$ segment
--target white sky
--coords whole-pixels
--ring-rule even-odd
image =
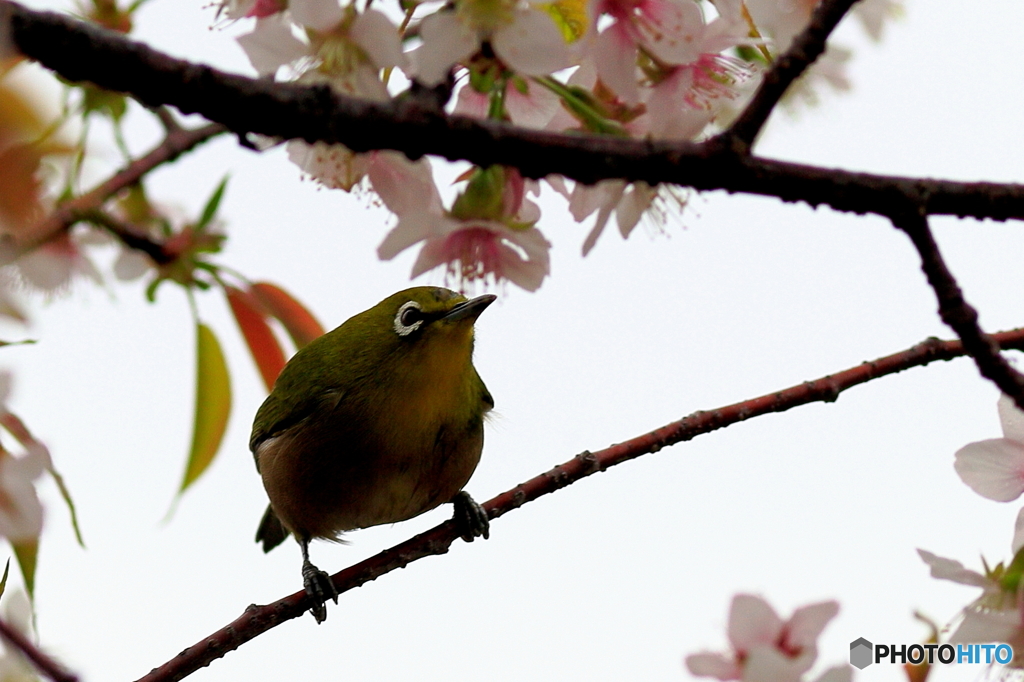
[[[728,604],[736,591],[759,592],[785,615],[807,602],[836,598],[842,610],[823,635],[818,668],[846,661],[851,639],[910,644],[926,636],[913,610],[947,623],[978,591],[930,579],[914,548],[922,547],[979,569],[981,552],[992,563],[1007,559],[1017,505],[982,500],[959,481],[952,467],[953,451],[970,441],[999,436],[995,388],[979,378],[969,360],[957,360],[875,381],[838,399],[743,423],[596,475],[497,520],[489,542],[456,543],[448,555],[424,560],[344,596],[321,627],[309,615],[279,627],[194,675],[192,680],[676,680],[688,678],[681,657],[704,648],[723,649]],[[557,202],[546,202],[542,228],[554,245],[552,276],[535,295],[511,287],[479,320],[476,365],[498,403],[481,464],[467,490],[483,501],[577,454],[629,438],[689,414],[791,386],[910,346],[931,335],[948,338],[908,240],[883,221],[766,199],[702,194],[660,235],[640,228],[626,243],[611,229],[586,260],[578,252],[589,225],[575,225]],[[183,499],[172,522],[161,524],[183,470],[192,413],[194,330],[183,293],[165,285],[155,306],[144,303],[141,284],[97,288],[83,281],[69,296],[33,305],[35,345],[2,349],[0,362],[17,375],[12,407],[48,445],[76,500],[88,550],[78,548],[52,483],[41,488],[48,511],[36,582],[41,643],[87,680],[133,680],[237,617],[248,603],[266,603],[301,588],[299,551],[292,542],[265,556],[251,538],[267,501],[246,445],[252,418],[265,393],[221,297],[199,295],[200,316],[215,328],[229,355],[235,402],[226,443],[211,470]],[[825,93],[820,106],[774,117],[757,151],[764,155],[844,168],[970,180],[1021,181],[1020,86],[1004,51],[1018,43],[1024,6],[1013,0],[977,3],[907,0],[905,18],[889,26],[881,45],[870,44],[853,21],[841,26],[836,40],[855,49],[850,94]],[[376,261],[375,249],[392,222],[365,200],[303,183],[280,149],[257,156],[225,137],[151,176],[150,196],[196,213],[225,171],[233,176],[221,210],[231,239],[220,261],[255,279],[277,281],[302,299],[329,328],[406,285],[415,249],[389,264]],[[933,225],[949,263],[989,331],[1024,325],[1021,225],[937,219]],[[231,31],[208,30],[213,13],[199,0],[152,0],[139,15],[137,37],[172,53],[251,74]],[[407,523],[352,533],[350,546],[313,545],[313,562],[332,573],[450,516],[446,507]],[[142,151],[156,141],[157,127],[138,115],[128,129],[133,149]],[[966,666],[938,670],[934,681],[977,680],[984,670]],[[905,679],[897,667],[872,666],[854,678],[874,682]],[[26,334],[5,327],[2,339]]]

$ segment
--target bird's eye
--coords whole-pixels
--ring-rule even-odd
[[[424,317],[420,305],[414,301],[408,301],[399,308],[394,320],[394,328],[396,333],[400,336],[407,336],[421,327],[424,321]]]

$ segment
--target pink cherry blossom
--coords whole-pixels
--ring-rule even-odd
[[[412,72],[419,81],[428,86],[436,85],[444,79],[453,65],[470,57],[479,51],[483,41],[488,41],[499,59],[512,70],[523,76],[538,76],[547,75],[571,65],[573,59],[570,50],[557,26],[544,11],[530,7],[516,7],[514,3],[505,2],[489,3],[476,0],[465,0],[457,4],[455,11],[441,11],[427,17],[421,22],[420,31],[423,44],[412,53],[414,65]]]
[[[103,282],[99,271],[86,254],[83,247],[91,243],[105,243],[109,241],[90,230],[77,230],[71,234],[63,233],[20,255],[14,263],[23,281],[30,286],[48,293],[56,293],[66,290],[75,276],[84,276],[99,284]]]
[[[830,601],[813,604],[797,609],[787,621],[783,621],[765,600],[755,595],[738,594],[733,599],[729,614],[728,635],[732,649],[727,653],[703,653],[688,655],[685,660],[688,669],[693,675],[714,677],[720,680],[742,680],[746,682],[796,682],[812,667],[817,656],[817,639],[829,621],[837,615],[839,608],[836,602]],[[828,680],[834,679],[835,674],[830,670]]]
[[[1014,584],[1004,584],[1000,579],[1005,570],[1002,565],[983,574],[966,568],[958,561],[937,556],[924,550],[918,549],[919,556],[929,565],[932,577],[983,589],[982,594],[961,611],[962,620],[948,640],[952,643],[974,643],[1005,642],[1014,648],[1014,659],[1007,665],[1017,668],[1024,668],[1024,604]],[[1014,554],[1019,553],[1022,543],[1020,531],[1024,517],[1024,509],[1017,520],[1014,542]]]
[[[984,497],[997,501],[1006,502],[1016,499],[1024,492],[1024,415],[1007,396],[1001,395],[997,405],[1003,432],[1003,438],[985,440],[968,444],[956,452],[954,466],[961,479],[973,490]]]
[[[713,55],[733,46],[750,42],[745,25],[723,16],[706,23],[701,9],[694,0],[596,0],[595,15],[606,14],[615,20],[592,42],[590,53],[602,81],[629,105],[635,105],[642,100],[638,76],[637,51],[647,54],[660,68],[696,63],[704,54]]]
[[[398,222],[377,249],[381,260],[389,260],[419,242],[423,244],[410,276],[415,277],[436,268],[445,267],[447,278],[461,287],[473,286],[477,282],[494,285],[507,280],[529,291],[537,290],[550,271],[549,243],[534,225],[540,216],[539,207],[525,197],[527,186],[518,172],[505,168],[500,200],[501,216],[474,216],[463,210],[444,211],[432,178],[424,174],[430,167],[425,165],[412,172],[404,171],[405,182],[384,175],[385,168],[370,171],[371,182],[386,206],[398,215]]]

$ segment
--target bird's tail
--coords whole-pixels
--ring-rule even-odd
[[[262,544],[263,551],[266,553],[281,544],[289,536],[290,531],[286,529],[269,504],[267,509],[260,522],[255,539]]]

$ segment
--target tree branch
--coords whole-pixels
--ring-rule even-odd
[[[756,416],[783,411],[812,402],[833,402],[847,389],[874,379],[941,360],[946,361],[965,354],[963,343],[930,338],[908,349],[844,371],[756,398],[709,411],[700,411],[641,436],[596,452],[585,451],[572,459],[484,503],[490,519],[495,519],[531,501],[615,465]],[[302,615],[310,606],[306,593],[302,590],[266,606],[250,605],[238,619],[189,648],[137,682],[173,682],[181,679],[279,624]],[[332,579],[339,594],[353,589],[426,556],[444,554],[460,533],[452,521],[448,521],[333,575]],[[988,337],[1002,348],[1024,350],[1024,327]]]
[[[1024,375],[1015,370],[1001,354],[998,342],[991,336],[985,334],[978,323],[978,312],[966,301],[958,284],[943,259],[925,217],[909,211],[892,215],[893,225],[908,235],[920,255],[923,271],[938,300],[940,318],[960,336],[967,354],[974,359],[981,374],[995,383],[1002,392],[1013,398],[1018,407],[1024,410]]]
[[[19,651],[45,676],[56,682],[78,682],[78,677],[68,672],[58,663],[33,644],[26,636],[0,618],[0,636],[11,646]]]
[[[824,0],[814,11],[807,27],[795,38],[785,53],[778,57],[772,67],[765,74],[761,84],[749,104],[737,119],[720,137],[733,141],[733,149],[741,153],[748,153],[756,138],[774,109],[788,88],[825,50],[827,39],[848,11],[859,0]]]
[[[182,154],[210,139],[228,130],[223,125],[213,123],[195,129],[169,128],[163,141],[145,155],[135,160],[93,189],[75,198],[61,204],[32,231],[37,244],[67,228],[85,216],[95,214],[107,200],[123,189],[139,182],[144,175],[158,166],[172,161]],[[140,248],[133,244],[127,244],[134,248]]]
[[[74,214],[74,220],[88,222],[104,228],[129,248],[143,252],[157,265],[163,265],[173,262],[179,255],[168,250],[165,245],[148,237],[142,229],[129,223],[118,220],[109,214],[99,210],[93,210]]]
[[[198,113],[229,128],[242,138],[252,132],[281,138],[344,144],[355,152],[394,148],[414,158],[430,153],[450,159],[465,159],[481,166],[501,164],[519,168],[525,177],[538,178],[555,172],[588,184],[611,178],[688,186],[700,190],[722,190],[768,196],[859,213],[873,213],[888,217],[893,207],[914,204],[928,213],[999,219],[1024,218],[1024,186],[1016,184],[968,183],[852,172],[757,158],[738,153],[719,137],[704,143],[648,141],[523,129],[498,122],[444,114],[420,107],[412,98],[378,104],[339,95],[325,86],[309,86],[252,79],[173,58],[117,34],[53,13],[31,11],[7,0],[0,0],[10,17],[12,37],[20,51],[71,81],[89,81],[106,89],[128,93],[147,106],[173,105],[184,113]]]

